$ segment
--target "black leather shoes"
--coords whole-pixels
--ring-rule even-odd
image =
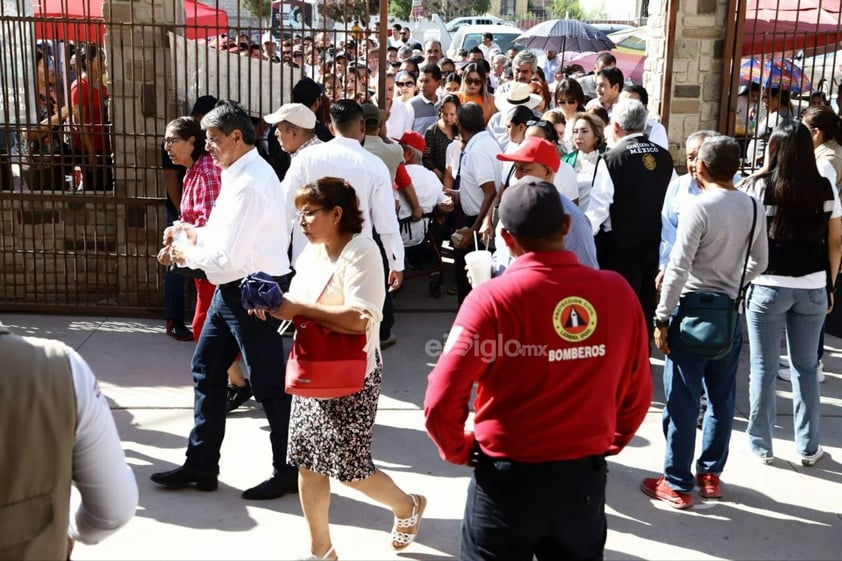
[[[275,476],[269,479],[252,488],[243,491],[242,498],[249,500],[265,500],[278,498],[288,493],[298,493],[298,488],[297,475],[287,476]]]
[[[231,412],[247,401],[252,395],[252,389],[249,381],[247,379],[245,386],[239,387],[232,384],[228,384],[227,407],[227,412]]]
[[[174,488],[182,488],[194,483],[197,489],[204,491],[213,491],[217,489],[218,485],[217,475],[198,472],[183,466],[170,470],[170,471],[155,473],[150,476],[151,481],[164,486]]]

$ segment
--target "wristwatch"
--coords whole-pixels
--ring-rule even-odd
[[[657,316],[656,315],[653,319],[653,324],[655,328],[664,328],[669,326],[669,320],[661,320],[657,318]]]

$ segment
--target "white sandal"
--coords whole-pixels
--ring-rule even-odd
[[[334,557],[336,554],[335,550],[332,545],[324,554],[320,556],[316,556],[315,554],[311,554],[303,559],[303,561],[312,560],[327,560],[338,559],[338,557]]]
[[[424,496],[412,494],[413,507],[412,516],[402,519],[395,517],[391,537],[392,547],[396,550],[403,550],[415,541],[423,514],[426,507],[427,501]]]

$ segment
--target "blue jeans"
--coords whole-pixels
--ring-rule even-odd
[[[772,434],[776,416],[776,376],[778,371],[781,334],[785,327],[790,362],[794,411],[794,433],[797,452],[802,455],[813,455],[819,446],[820,394],[817,376],[818,359],[816,351],[827,312],[827,297],[825,289],[800,289],[751,285],[747,296],[747,316],[749,333],[751,370],[749,391],[750,399],[750,412],[747,432],[752,452],[760,456],[773,456]]]
[[[695,488],[695,480],[691,470],[693,461],[700,399],[703,393],[707,395],[707,408],[704,415],[702,429],[702,449],[696,464],[696,474],[711,473],[719,475],[724,469],[728,456],[735,404],[736,374],[742,342],[742,322],[738,321],[733,347],[726,357],[716,360],[699,359],[687,355],[682,346],[677,330],[677,324],[673,321],[668,333],[668,343],[671,353],[666,359],[663,373],[666,404],[663,413],[663,430],[666,440],[666,451],[664,465],[664,476],[669,486],[676,491],[689,493]]]
[[[284,377],[287,354],[284,350],[283,339],[277,331],[281,321],[270,317],[263,321],[247,313],[240,303],[240,292],[236,282],[218,286],[209,307],[206,321],[192,359],[192,367],[194,382],[194,427],[189,436],[186,465],[203,473],[218,473],[221,447],[225,432],[227,393],[227,370],[240,351],[250,375],[250,381],[255,399],[262,405],[270,426],[270,438],[273,454],[274,475],[298,473],[295,468],[286,464],[291,396],[285,393]]]
[[[577,460],[528,464],[498,460],[481,455],[469,485],[462,530],[460,561],[532,561],[534,555],[540,561],[564,559],[571,561],[602,561],[607,532],[605,509],[605,496],[607,468],[604,456],[593,456]]]

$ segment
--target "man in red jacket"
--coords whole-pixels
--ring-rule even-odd
[[[564,249],[564,236],[570,225],[553,184],[527,177],[505,191],[499,209],[504,241],[516,259],[504,274],[474,288],[461,307],[437,365],[429,377],[425,402],[426,426],[444,461],[475,466],[462,525],[461,560],[565,559],[569,560],[602,559],[607,529],[605,513],[606,456],[618,453],[632,438],[649,408],[652,388],[646,323],[634,292],[619,274],[581,266],[573,253]],[[472,384],[477,384],[473,433],[465,430]]]

